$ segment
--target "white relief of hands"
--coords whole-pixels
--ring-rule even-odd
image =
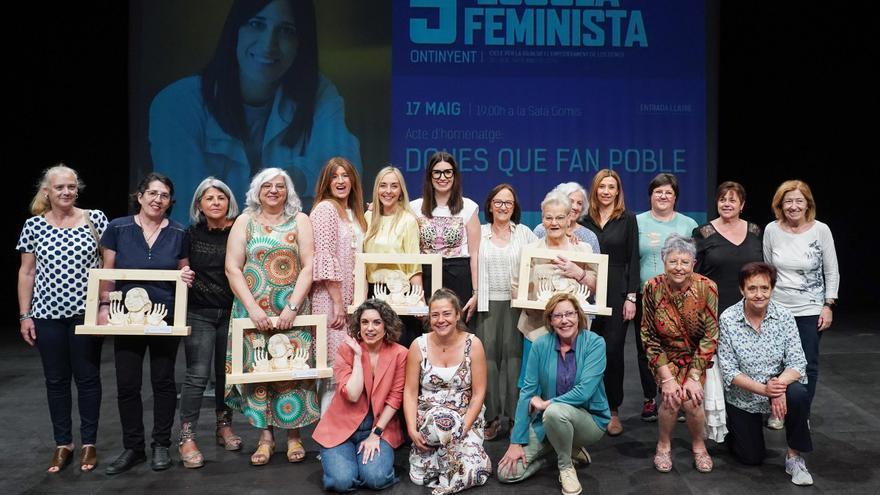
[[[168,311],[165,304],[159,303],[154,305],[150,312],[147,315],[146,320],[148,325],[155,326],[168,326],[164,320],[168,313]]]
[[[117,299],[115,299],[110,301],[109,316],[109,325],[122,325],[126,324],[126,317],[122,301]]]
[[[548,277],[541,277],[539,282],[536,296],[538,301],[543,302],[548,301],[553,294],[554,290],[552,284],[552,283]]]
[[[267,351],[264,347],[260,346],[254,348],[254,371],[262,372],[266,372],[270,371],[270,365]]]
[[[386,285],[382,283],[373,283],[374,293],[374,297],[379,300],[386,301],[389,299],[390,294]]]
[[[590,297],[591,293],[590,289],[584,285],[577,285],[577,286],[573,294],[580,304],[582,308],[589,305],[588,298]]]
[[[411,285],[409,293],[407,297],[407,303],[411,305],[417,304],[423,300],[424,291],[422,286],[418,285]]]
[[[300,347],[294,352],[292,361],[291,366],[292,369],[298,370],[309,369],[307,362],[309,355],[308,349],[304,347]]]

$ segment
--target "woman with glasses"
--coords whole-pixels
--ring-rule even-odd
[[[661,249],[669,235],[675,233],[688,238],[698,223],[687,216],[675,211],[679,191],[677,178],[672,174],[662,172],[652,179],[648,186],[650,209],[636,216],[638,227],[638,238],[641,288],[654,277],[664,272],[664,266],[660,255]],[[656,402],[657,388],[651,376],[645,353],[644,344],[640,339],[635,339],[638,361],[644,398],[641,420],[650,422],[657,421],[657,407]],[[641,325],[643,308],[642,296],[638,295],[636,303],[636,312],[634,320],[637,325]],[[684,421],[684,416],[680,416],[678,421]]]
[[[581,486],[572,461],[591,462],[585,448],[598,442],[604,434],[610,415],[603,382],[606,361],[605,342],[603,338],[588,330],[588,321],[574,296],[567,293],[557,293],[550,298],[543,313],[544,326],[550,331],[535,341],[527,368],[525,383],[519,395],[510,446],[498,465],[498,479],[504,483],[519,482],[539,472],[555,454],[563,494],[574,495],[581,492]]]
[[[664,264],[664,272],[648,281],[644,288],[644,317],[641,324],[641,334],[651,369],[662,392],[662,402],[659,413],[659,436],[653,463],[659,472],[669,472],[672,468],[671,437],[680,407],[684,410],[691,438],[694,467],[700,472],[707,473],[713,469],[713,461],[707,451],[704,440],[705,417],[703,401],[706,370],[712,366],[719,336],[717,307],[718,303],[717,287],[711,280],[694,272],[696,248],[690,238],[674,233],[668,236],[661,251],[661,258]]]
[[[520,222],[520,207],[514,188],[508,184],[501,184],[490,190],[484,208],[487,224],[481,226],[481,239],[479,253],[478,285],[484,289],[478,294],[475,333],[483,343],[487,359],[488,385],[486,399],[486,417],[490,419],[485,430],[485,440],[494,440],[501,428],[501,417],[508,418],[512,424],[518,394],[517,379],[522,363],[522,337],[514,329],[520,313],[519,309],[511,307],[510,302],[513,297],[512,282],[519,267],[517,263],[522,247],[538,240],[531,230]]]
[[[810,404],[814,396],[818,379],[819,355],[819,344],[823,332],[831,326],[834,308],[837,301],[840,277],[833,236],[828,225],[816,220],[816,205],[810,188],[804,181],[790,179],[779,186],[773,198],[772,207],[777,219],[766,226],[763,247],[765,261],[777,268],[778,278],[772,299],[792,313],[796,321],[807,362],[807,386]]]
[[[72,462],[73,454],[71,376],[76,384],[81,438],[80,467],[81,471],[92,471],[97,463],[96,443],[102,391],[100,372],[101,353],[103,337],[74,334],[75,326],[83,323],[89,269],[100,267],[99,237],[107,227],[108,219],[101,210],[84,210],[76,207],[76,200],[83,186],[75,170],[59,163],[43,172],[30,207],[33,216],[24,223],[16,248],[22,254],[18,278],[18,289],[20,332],[25,342],[39,350],[45,376],[46,390],[55,443],[55,449],[47,472],[56,473]],[[63,293],[50,288],[63,286],[71,288]],[[76,260],[72,265],[68,260]]]
[[[180,338],[169,336],[115,336],[114,347],[119,413],[122,427],[124,452],[105,470],[107,474],[119,474],[146,460],[141,389],[144,357],[149,349],[151,379],[153,396],[153,419],[151,468],[156,471],[167,469],[172,466],[169,450],[177,398],[174,368]],[[168,217],[173,205],[174,186],[170,179],[160,174],[151,173],[142,180],[132,198],[137,214],[112,220],[100,241],[104,251],[104,268],[137,269],[183,270],[181,278],[190,286],[196,276],[189,268],[189,238],[186,228]],[[164,304],[169,319],[174,313],[175,294],[173,282],[102,281],[98,324],[108,324],[110,306],[109,293],[114,290],[126,293],[131,289],[140,288],[145,289],[153,305]]]
[[[478,288],[478,259],[480,239],[480,227],[478,215],[478,204],[463,196],[461,174],[453,156],[445,151],[438,151],[431,156],[426,167],[423,183],[423,197],[411,202],[411,208],[418,214],[420,227],[420,249],[423,254],[441,254],[443,258],[443,286],[452,290],[461,301],[467,301],[462,310],[465,321],[469,321],[476,309]],[[431,270],[424,270],[423,275],[424,286],[431,288]]]

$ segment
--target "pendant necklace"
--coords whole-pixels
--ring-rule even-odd
[[[154,231],[148,236],[146,236],[146,232],[144,229],[144,219],[140,218],[141,227],[148,250],[148,260],[151,260],[152,256],[151,255],[152,246],[150,242],[158,233],[161,229],[162,225],[161,221]]]

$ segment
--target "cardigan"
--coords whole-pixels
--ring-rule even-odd
[[[583,409],[590,413],[596,423],[602,430],[606,428],[611,416],[603,380],[606,363],[606,341],[599,335],[588,330],[581,330],[578,334],[574,351],[577,364],[577,373],[574,387],[566,393],[556,397],[557,360],[558,354],[556,350],[558,339],[555,333],[545,334],[533,342],[529,356],[526,371],[515,414],[515,423],[510,436],[512,444],[529,444],[529,426],[531,425],[539,441],[544,441],[543,411],[529,417],[529,403],[533,396],[539,396],[543,399],[566,404]]]

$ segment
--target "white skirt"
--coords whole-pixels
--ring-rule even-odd
[[[716,360],[716,355],[712,359],[715,364],[710,368],[706,370],[706,379],[704,387],[704,400],[705,422],[704,436],[718,443],[723,442],[728,430],[726,426],[726,415],[724,393],[720,370]]]

